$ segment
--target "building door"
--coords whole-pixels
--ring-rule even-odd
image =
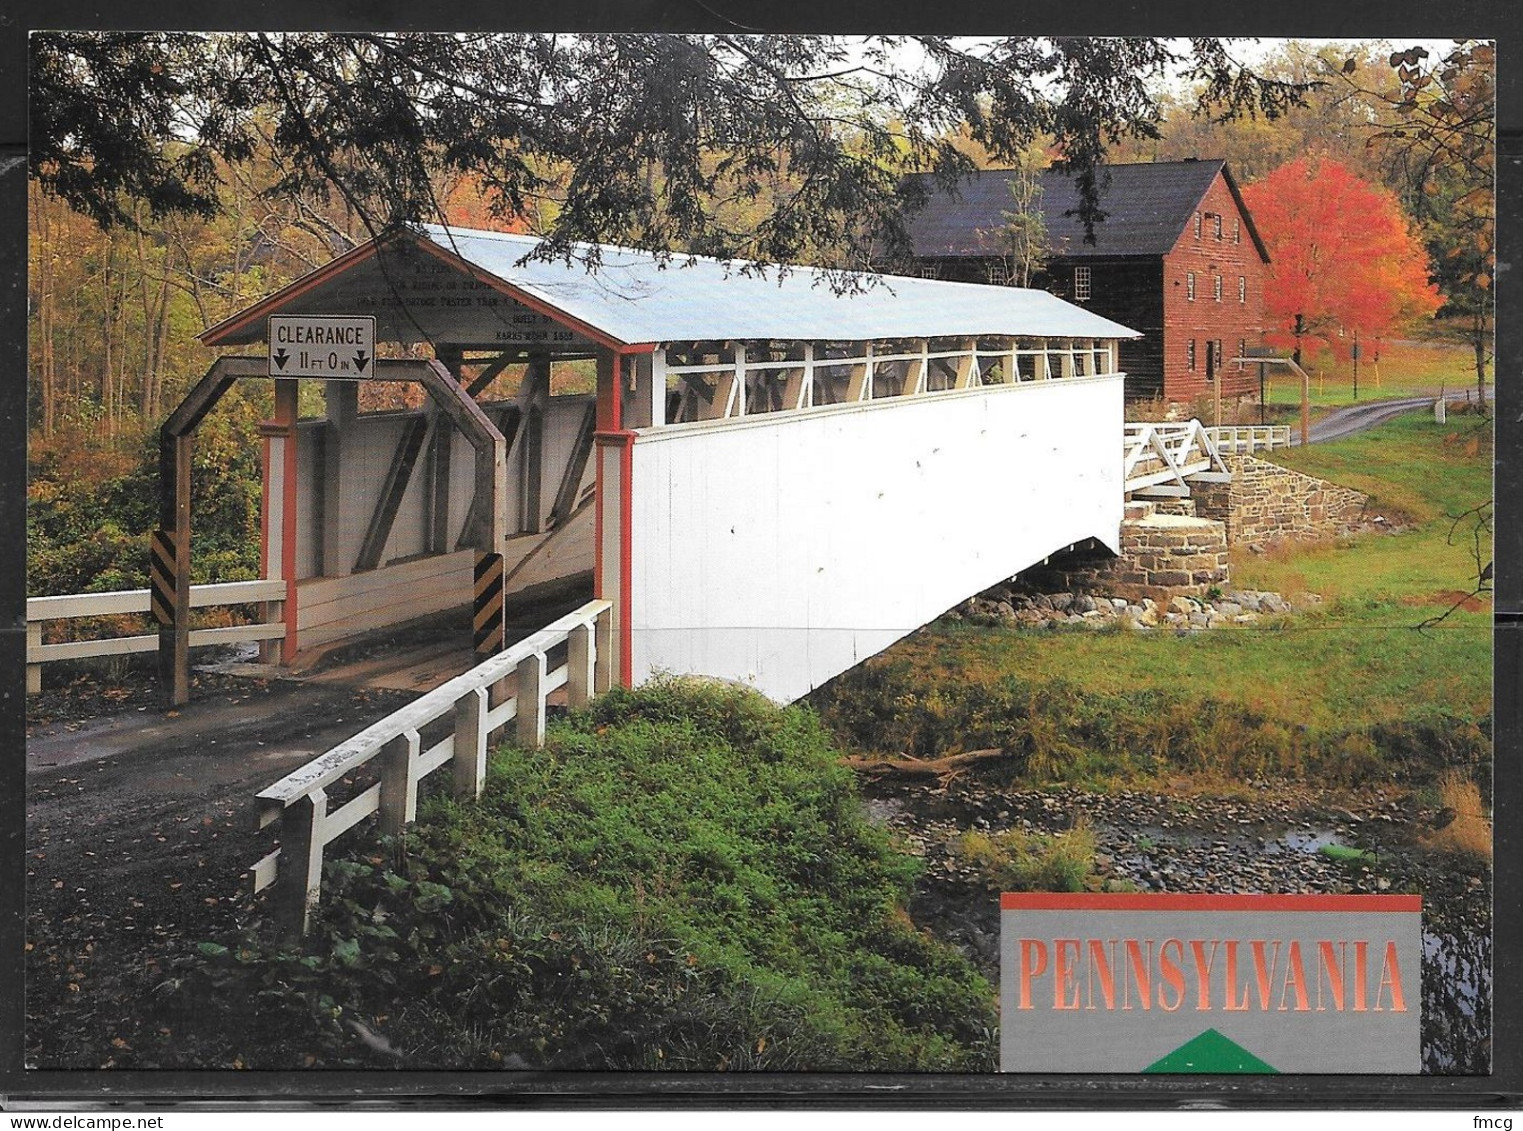
[[[1208,339],[1206,341],[1205,359],[1206,363],[1206,381],[1208,386],[1214,384],[1215,380],[1216,366],[1216,352],[1213,346],[1212,340]]]

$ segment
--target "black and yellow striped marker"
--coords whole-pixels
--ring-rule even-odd
[[[165,628],[174,626],[176,578],[176,550],[174,533],[163,529],[153,531],[151,538],[150,584],[150,602],[152,616],[157,624]]]
[[[501,650],[504,642],[503,596],[504,560],[501,554],[479,553],[476,558],[473,609],[474,650],[477,656],[490,656]]]

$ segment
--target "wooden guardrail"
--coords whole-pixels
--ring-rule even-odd
[[[159,646],[158,634],[111,637],[50,644],[42,643],[43,622],[128,614],[150,613],[150,589],[27,598],[27,694],[41,692],[41,665],[51,662],[153,651]],[[254,624],[192,630],[189,642],[191,646],[283,639],[286,629],[279,610],[286,595],[286,583],[277,579],[192,585],[190,603],[193,608],[253,603],[265,603],[265,621]]]
[[[1232,426],[1210,427],[1204,429],[1221,455],[1252,454],[1257,451],[1270,451],[1291,446],[1291,427],[1287,425],[1259,425],[1255,426]]]
[[[580,706],[612,685],[612,603],[595,599],[374,724],[258,793],[260,829],[279,821],[282,847],[262,858],[251,870],[254,892],[275,885],[274,912],[290,933],[303,934],[319,895],[325,847],[372,814],[378,815],[378,833],[393,836],[415,819],[419,783],[428,773],[452,765],[456,797],[479,799],[484,778],[488,745],[514,720],[519,745],[538,747],[544,742],[547,696],[564,685],[569,705]],[[377,758],[380,780],[330,812],[327,788]],[[453,723],[449,735],[423,749],[419,732],[441,719]],[[565,646],[565,662],[549,671],[548,653]]]
[[[1187,477],[1209,474],[1225,474],[1226,470],[1207,429],[1197,419],[1177,422],[1125,422],[1124,429],[1123,483],[1125,492],[1188,495]]]

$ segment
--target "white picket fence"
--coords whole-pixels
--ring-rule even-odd
[[[1258,425],[1209,427],[1205,430],[1215,445],[1218,452],[1223,455],[1252,454],[1258,451],[1270,451],[1291,446],[1291,427],[1287,425]]]
[[[27,598],[27,694],[40,693],[42,665],[51,662],[155,651],[159,641],[157,633],[44,644],[42,637],[44,622],[129,614],[147,614],[150,610],[149,589]],[[286,629],[279,613],[286,594],[286,583],[275,579],[194,585],[189,593],[191,608],[264,603],[266,620],[255,624],[193,630],[190,634],[191,647],[284,639]]]
[[[407,705],[258,793],[260,829],[279,821],[281,846],[251,868],[254,892],[275,885],[274,911],[290,932],[303,933],[319,895],[324,854],[328,844],[373,814],[378,815],[378,834],[394,835],[415,819],[419,782],[429,774],[450,764],[457,798],[477,799],[482,791],[488,746],[515,720],[518,744],[537,748],[544,742],[547,697],[564,685],[568,705],[580,706],[612,685],[612,602],[595,599]],[[379,758],[379,781],[330,812],[328,787]],[[424,750],[419,732],[441,719],[453,722],[450,733]],[[564,645],[565,660],[553,670],[548,669],[548,654]]]

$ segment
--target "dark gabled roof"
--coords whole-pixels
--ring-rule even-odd
[[[1109,165],[1102,170],[1100,207],[1106,218],[1094,226],[1095,244],[1086,243],[1083,223],[1078,219],[1079,190],[1073,177],[1049,170],[1042,174],[1042,207],[1051,255],[1064,258],[1093,257],[1161,256],[1172,250],[1218,173],[1222,173],[1244,217],[1244,227],[1266,263],[1269,257],[1224,160],[1217,159]],[[985,170],[960,184],[958,195],[949,194],[931,183],[929,174],[914,174],[931,194],[925,206],[911,215],[908,226],[917,258],[997,255],[997,232],[1006,222],[1004,214],[1014,209],[1007,183],[1013,170]]]

